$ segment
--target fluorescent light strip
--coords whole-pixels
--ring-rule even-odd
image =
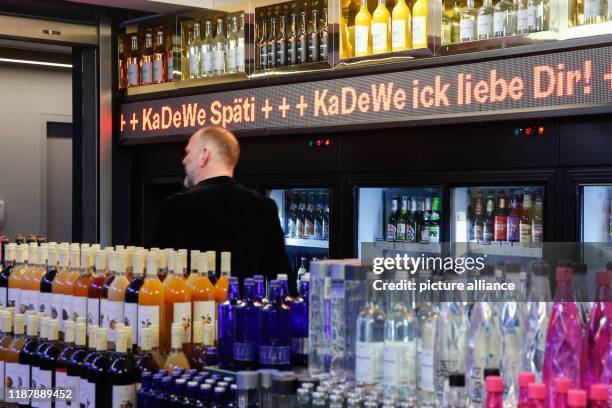
[[[40,61],[26,60],[15,59],[5,58],[0,58],[0,62],[4,62],[13,63],[33,65],[48,66],[58,67],[65,68],[72,68],[72,64],[67,64],[47,62]]]

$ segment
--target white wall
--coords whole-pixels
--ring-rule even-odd
[[[0,235],[7,235],[13,240],[16,233],[33,234],[46,234],[46,125],[46,121],[71,122],[72,106],[72,72],[68,70],[59,71],[19,66],[0,65],[0,200],[4,200],[6,210],[4,227],[0,231]]]

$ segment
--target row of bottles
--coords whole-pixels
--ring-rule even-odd
[[[326,6],[320,7],[316,3],[310,7],[306,2],[299,11],[296,3],[291,6],[277,7],[257,11],[256,30],[256,69],[261,70],[273,69],[278,67],[293,66],[310,62],[327,61],[330,43],[328,28],[328,11]]]
[[[408,196],[401,196],[401,208],[399,204],[400,197],[393,197],[391,201],[390,215],[387,222],[386,235],[385,240],[389,242],[407,242],[436,243],[440,243],[440,217],[441,205],[440,198],[436,196],[432,197],[412,197],[409,202]]]
[[[173,80],[173,58],[172,33],[165,27],[161,27],[154,30],[148,30],[119,37],[118,69],[119,89],[169,82]]]
[[[182,23],[181,72],[183,80],[217,76],[245,71],[245,29],[244,14],[228,16],[227,24],[223,17],[217,17],[214,33],[212,19],[206,19],[203,24],[199,21]]]

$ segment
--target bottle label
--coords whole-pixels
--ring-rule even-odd
[[[214,70],[218,73],[224,73],[225,71],[225,52],[223,51],[214,51],[213,56],[214,62]]]
[[[540,243],[542,242],[543,232],[543,228],[541,223],[532,222],[532,243],[537,244],[535,243]]]
[[[297,63],[298,51],[297,49],[298,45],[297,39],[293,39],[289,41],[288,46],[288,60],[290,65],[294,65]]]
[[[31,294],[34,293],[30,290],[23,290],[22,288],[21,292],[20,301],[19,313],[25,313],[25,311],[30,310],[29,308],[31,303]]]
[[[382,362],[384,346],[384,342],[365,342],[357,341],[356,346],[356,365],[355,374],[357,382],[362,382],[366,384],[374,384],[382,381],[383,377],[383,366]]]
[[[268,67],[268,50],[267,45],[263,45],[260,49],[260,69],[267,69]]]
[[[406,20],[392,20],[392,45],[393,49],[402,49],[407,48],[406,38],[407,28]]]
[[[112,408],[117,408],[136,407],[136,388],[134,383],[130,385],[116,385],[112,386]]]
[[[263,346],[262,344],[259,348],[259,360],[260,364],[273,365],[286,365],[290,364],[290,347],[286,346]]]
[[[355,25],[355,52],[361,54],[368,54],[369,30],[369,26],[361,26]]]
[[[283,66],[287,65],[287,57],[286,59],[287,51],[286,42],[282,41],[280,44],[278,52],[278,58],[277,65],[279,66]]]
[[[88,298],[87,301],[87,333],[90,333],[89,329],[90,325],[100,325],[100,299],[96,298]]]
[[[407,224],[406,227],[406,236],[405,241],[410,242],[415,242],[416,240],[416,234],[415,227],[411,224]]]
[[[430,225],[429,230],[429,242],[432,243],[439,243],[439,225]]]
[[[470,18],[464,18],[466,19],[461,19],[460,24],[460,36],[462,42],[470,41],[474,41],[475,31],[475,27],[474,20]]]
[[[414,364],[416,353],[416,345],[414,341],[404,342],[390,342],[386,341],[384,344],[383,361],[384,384],[390,386],[406,386],[410,387],[416,383],[416,370]]]
[[[60,323],[60,331],[65,332],[65,322],[71,319],[73,308],[72,295],[67,295],[63,294],[65,295],[61,295],[61,316]]]
[[[21,384],[20,387],[27,388],[34,388],[30,383],[30,373],[31,367],[27,364],[19,364],[18,374],[19,376],[18,384]],[[29,405],[29,398],[24,398],[19,400],[19,403],[23,405]]]
[[[518,217],[512,216],[508,216],[507,219],[507,241],[512,241],[516,242],[519,241],[519,221]]]
[[[245,43],[244,38],[239,38],[238,41],[238,45],[236,49],[236,65],[237,67],[242,69],[245,65]]]
[[[478,29],[478,38],[483,39],[490,38],[492,30],[491,31],[492,25],[492,15],[480,15],[478,18],[477,31]]]
[[[527,32],[529,27],[529,13],[527,9],[521,9],[523,10],[518,10],[517,15],[517,30],[519,33],[522,32]]]
[[[195,78],[199,76],[200,72],[199,60],[196,54],[190,52],[189,55],[189,60],[190,78]]]
[[[67,376],[66,383],[66,387],[71,390],[72,390],[73,394],[72,393],[71,398],[67,403],[68,406],[73,406],[78,408],[78,404],[80,393],[79,387],[80,387],[80,376]]]
[[[142,330],[147,327],[154,325],[157,325],[159,328],[159,316],[160,312],[159,310],[159,306],[150,306],[138,305],[138,329],[137,327],[138,333],[139,347],[140,345],[140,339],[142,339]]]
[[[109,301],[106,299],[101,299],[100,304],[100,327],[108,329],[109,328],[108,323],[109,322],[108,305]]]
[[[430,232],[430,228],[429,224],[423,224],[421,230],[421,234],[420,241],[424,243],[425,243],[429,242]]]
[[[10,288],[9,286],[7,293],[7,307],[12,307],[16,308],[18,305],[21,292],[21,290],[16,288]]]
[[[39,375],[40,369],[37,367],[31,367],[31,388],[35,389],[39,387]]]
[[[49,318],[51,318],[52,308],[53,307],[52,300],[52,293],[40,293],[39,310],[40,312],[45,313],[45,315]]]
[[[327,35],[323,35],[320,39],[320,54],[319,56],[321,60],[327,60],[328,58],[328,37]]]
[[[308,347],[308,338],[306,337],[292,337],[291,342],[291,353],[295,355],[295,354],[300,355],[307,355],[309,350]]]
[[[387,35],[388,27],[386,23],[372,23],[372,36],[373,52],[384,52],[388,51],[387,48]]]
[[[40,369],[38,373],[38,388],[42,390],[52,389],[52,379],[53,371]],[[38,402],[38,407],[43,408],[51,408],[51,400],[42,400]]]
[[[497,33],[503,33],[503,35],[506,35],[506,18],[507,12],[495,12],[494,15],[494,32]]]
[[[128,85],[133,86],[138,86],[139,84],[138,75],[138,71],[139,69],[138,64],[128,64]]]
[[[56,371],[55,378],[55,388],[60,389],[67,389],[68,385],[67,376],[66,372],[62,372]],[[55,408],[62,408],[67,406],[67,404],[63,401],[65,400],[56,401]]]
[[[502,241],[506,240],[506,216],[495,216],[494,227],[494,239],[497,241]]]
[[[530,245],[532,242],[532,235],[531,224],[521,223],[519,229],[520,227],[519,235],[520,233],[520,243],[524,245]]]
[[[396,226],[390,223],[387,227],[387,235],[386,240],[392,242],[396,240]]]
[[[210,73],[213,69],[213,53],[210,51],[206,52],[202,52],[202,74],[206,74]]]
[[[229,70],[235,70],[236,66],[236,52],[235,43],[233,48],[231,45],[228,49],[227,54],[227,65]]]
[[[137,327],[138,317],[137,313],[138,311],[138,303],[125,303],[124,308],[124,321],[127,326],[134,328],[132,332],[132,344],[139,344],[138,339],[138,331]]]
[[[4,379],[5,389],[5,393],[11,389],[16,389],[21,388],[26,386],[19,383],[19,363],[11,363],[7,362],[5,368],[5,375]]]
[[[413,16],[413,48],[422,48],[427,47],[427,18],[424,16]]]
[[[106,311],[108,318],[104,323],[106,328],[108,332],[108,341],[112,342],[116,342],[116,336],[115,325],[118,323],[124,323],[124,307],[125,303],[121,301],[108,301]]]
[[[181,323],[183,327],[184,331],[182,343],[191,343],[191,324],[192,320],[191,309],[191,302],[178,302],[173,304],[173,323]]]
[[[1,287],[0,290],[0,307],[5,307],[7,306],[8,294],[8,288],[6,287]]]
[[[315,62],[319,60],[319,38],[317,34],[313,33],[310,39],[309,44],[309,57],[310,57],[309,61]]]
[[[80,317],[87,317],[87,297],[77,296],[72,297],[73,303],[73,309],[72,316],[71,320],[75,321]]]
[[[147,84],[151,84],[153,80],[152,63],[150,60],[149,62],[143,63],[142,66],[142,77],[141,81],[143,85]]]
[[[233,354],[234,360],[241,361],[257,361],[257,344],[253,342],[244,343],[234,342],[233,345]]]
[[[307,45],[307,38],[304,34],[304,36],[300,38],[299,43],[298,52],[300,61],[298,62],[302,63],[306,63],[307,61],[308,46]]]
[[[399,222],[397,225],[397,231],[396,240],[398,241],[402,241],[406,240],[406,224],[403,222]]]
[[[88,381],[87,380],[86,385],[84,392],[83,401],[82,403],[84,403],[86,408],[95,408],[96,404],[96,387],[95,383],[92,383]]]
[[[163,76],[163,61],[162,59],[158,59],[153,62],[153,78],[154,82],[159,83],[164,82],[165,78]]]
[[[434,354],[433,350],[429,349],[421,349],[419,355],[420,368],[419,383],[419,389],[429,392],[435,392],[434,383]]]
[[[79,405],[82,407],[91,407],[90,402],[86,399],[88,398],[89,384],[87,380],[85,379],[79,378],[79,391],[78,395],[79,401]],[[90,400],[94,399],[94,405],[95,403],[95,391],[91,396]]]
[[[215,301],[193,301],[194,311],[194,320],[198,318],[202,320],[203,324],[214,324],[215,318]]]
[[[312,219],[306,218],[304,225],[304,238],[309,238],[313,235],[314,229],[313,223]]]
[[[276,41],[272,41],[269,46],[268,49],[268,67],[276,67],[277,63],[277,52]]]
[[[473,240],[476,241],[482,241],[483,239],[483,226],[480,222],[475,222],[472,229]]]

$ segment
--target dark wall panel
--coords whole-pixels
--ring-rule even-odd
[[[564,121],[561,126],[560,136],[562,141],[560,157],[562,166],[579,166],[608,165],[612,164],[612,117],[606,116],[596,118]]]

